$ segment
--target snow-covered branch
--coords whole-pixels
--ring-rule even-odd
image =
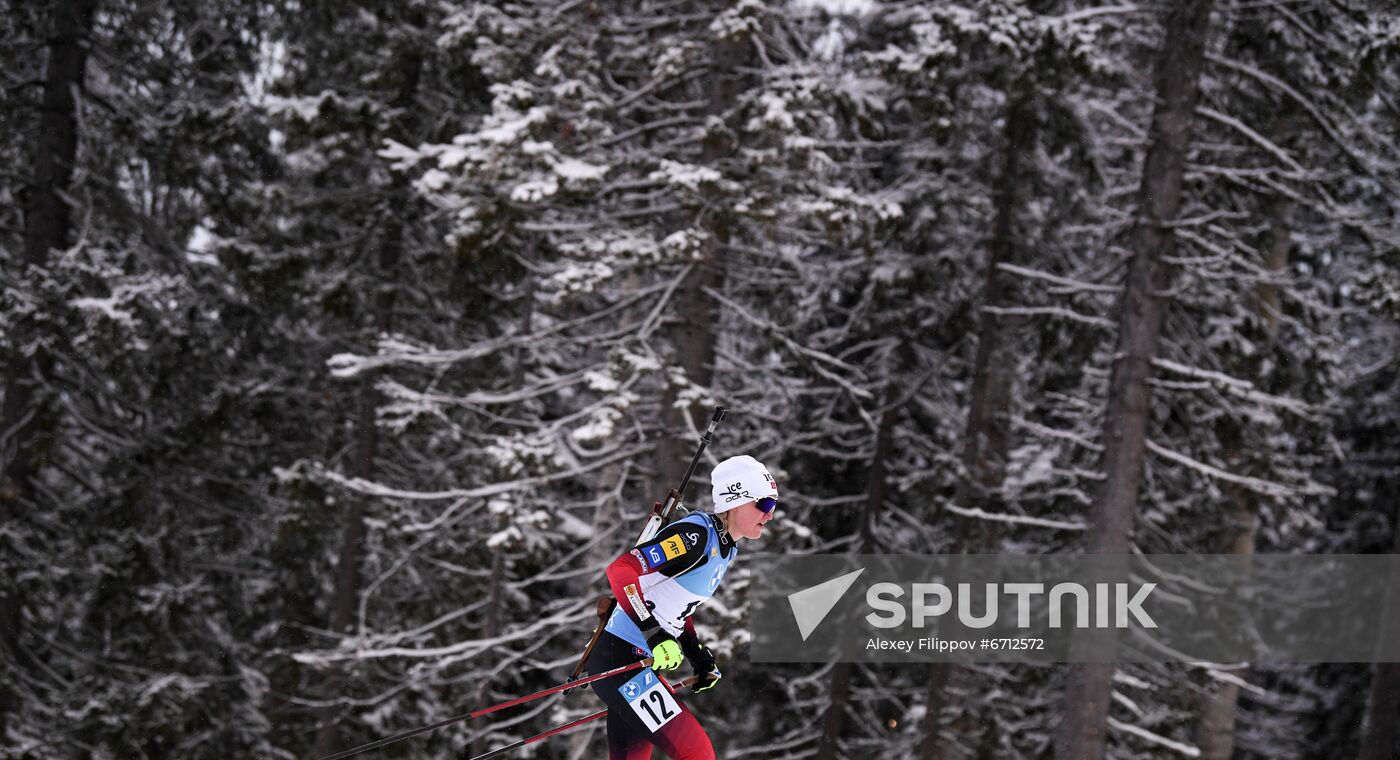
[[[1311,482],[1296,486],[1270,481],[1255,477],[1239,475],[1196,460],[1165,448],[1149,439],[1146,443],[1148,449],[1162,458],[1183,465],[1212,479],[1232,483],[1265,496],[1281,498],[1330,495],[1334,493],[1333,489]]]
[[[577,477],[618,461],[628,459],[648,450],[649,446],[635,445],[627,448],[616,448],[594,460],[552,473],[500,482],[468,489],[451,489],[440,491],[413,491],[389,487],[363,478],[345,476],[332,470],[317,468],[316,474],[346,489],[369,496],[380,498],[416,501],[437,501],[453,499],[477,499],[520,491],[540,485]]]
[[[1162,747],[1187,757],[1195,758],[1201,756],[1200,748],[1172,740],[1140,727],[1125,723],[1109,716],[1106,721],[1110,727],[1131,734],[1147,741],[1152,744]]]
[[[1117,325],[1112,321],[1105,318],[1082,314],[1067,308],[1050,306],[1034,307],[1005,307],[983,306],[982,311],[1002,316],[1049,316],[1058,317],[1105,329],[1114,329]]]
[[[1062,530],[1081,531],[1087,528],[1084,522],[1055,520],[1030,516],[988,512],[978,508],[961,507],[951,503],[946,503],[944,508],[953,513],[965,517],[1009,524],[1035,526]]]
[[[1040,271],[1003,262],[997,265],[1000,270],[1030,278],[1046,281],[1070,290],[1116,295],[1121,291],[1121,287],[1088,283]]]
[[[1154,366],[1185,376],[1204,380],[1228,394],[1261,405],[1280,409],[1306,420],[1315,422],[1319,420],[1317,410],[1307,403],[1297,399],[1279,396],[1259,391],[1251,382],[1219,372],[1188,366],[1163,358],[1157,358],[1152,361]]]

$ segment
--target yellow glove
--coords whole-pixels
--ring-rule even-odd
[[[682,664],[683,656],[680,644],[672,637],[668,636],[653,644],[651,653],[653,661],[651,667],[658,671],[667,671],[676,669]]]

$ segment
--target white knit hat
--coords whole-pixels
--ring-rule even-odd
[[[726,459],[717,465],[712,473],[714,512],[718,514],[752,501],[767,497],[776,497],[778,493],[776,482],[763,464],[747,454]]]

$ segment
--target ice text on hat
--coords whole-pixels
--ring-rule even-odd
[[[736,482],[726,486],[722,492],[725,496],[725,503],[729,503],[737,499],[753,500],[753,498],[748,490],[743,488],[743,482]]]

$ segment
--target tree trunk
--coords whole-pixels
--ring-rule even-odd
[[[723,288],[724,270],[720,258],[729,236],[728,223],[721,219],[708,224],[711,238],[704,254],[676,291],[676,321],[671,331],[676,361],[692,384],[708,387],[713,382],[716,345],[717,310],[714,301],[704,290]],[[694,443],[686,432],[692,424],[701,428],[711,410],[694,408],[676,409],[679,388],[668,381],[662,399],[661,417],[665,432],[656,449],[654,494],[661,498],[677,485],[692,456]],[[705,86],[706,112],[710,118],[722,118],[735,102],[747,76],[733,70],[748,57],[748,46],[730,42],[717,42],[712,54],[715,74]],[[706,142],[702,147],[702,166],[717,162],[732,152],[732,146]]]
[[[939,732],[940,715],[947,704],[947,686],[954,669],[954,664],[946,662],[941,662],[930,665],[927,676],[928,680],[926,702],[926,710],[923,721],[921,741],[919,745],[917,757],[924,758],[939,758],[944,757],[948,749]]]
[[[1184,0],[1169,6],[1164,43],[1156,69],[1156,104],[1150,130],[1139,201],[1140,220],[1133,230],[1133,250],[1120,308],[1119,338],[1112,372],[1102,442],[1105,448],[1102,467],[1105,476],[1092,507],[1088,552],[1102,554],[1126,554],[1131,550],[1151,400],[1149,379],[1165,310],[1162,295],[1171,279],[1166,261],[1175,247],[1169,224],[1176,219],[1181,203],[1184,169],[1196,101],[1212,0]],[[1110,663],[1071,665],[1065,695],[1063,716],[1056,732],[1055,755],[1062,760],[1096,760],[1104,756],[1106,720],[1110,703],[1114,666]]]
[[[1206,685],[1209,693],[1197,730],[1197,746],[1201,750],[1201,760],[1228,760],[1233,756],[1235,728],[1238,711],[1239,685],[1228,682],[1218,682]],[[1236,531],[1228,551],[1236,555],[1253,555],[1255,550],[1255,540],[1257,525],[1253,501],[1253,494],[1238,486],[1230,488],[1232,509],[1230,515]]]
[[[508,581],[506,570],[506,546],[497,546],[493,553],[490,583],[487,604],[483,615],[482,638],[487,640],[495,639],[500,633],[500,617],[503,590]],[[483,679],[474,691],[473,704],[486,705],[492,702],[490,698],[491,679]],[[463,753],[463,757],[472,757],[480,753],[472,742],[468,742]],[[503,519],[497,526],[501,527],[508,521]]]
[[[1003,317],[984,310],[980,312],[978,340],[962,455],[964,469],[953,501],[960,507],[987,507],[1002,484],[1009,441],[1009,410],[1015,378],[1015,366],[1003,336]],[[1005,274],[999,271],[999,265],[1016,261],[1017,237],[1016,218],[1023,200],[1021,191],[1029,185],[1026,155],[1034,150],[1037,132],[1033,84],[1022,80],[1011,87],[1001,152],[1001,170],[995,192],[996,212],[989,249],[982,302],[985,307],[1004,307],[1008,298]],[[946,690],[954,665],[944,662],[930,664],[919,757],[931,760],[945,757],[949,748],[940,739],[939,720],[946,703]],[[978,553],[985,549],[989,540],[984,520],[954,515],[953,552]]]
[[[70,230],[69,206],[62,196],[71,180],[79,133],[77,93],[84,87],[88,43],[96,8],[96,0],[76,0],[72,3],[55,3],[54,33],[50,42],[41,120],[34,169],[35,180],[25,210],[25,259],[31,266],[46,266],[50,249],[65,247]]]
[[[893,402],[898,398],[892,378],[885,394],[885,408],[878,423],[875,446],[867,477],[866,498],[859,529],[860,539],[855,553],[869,553],[879,551],[873,529],[888,489],[886,464],[893,451],[894,441],[893,436],[898,414]],[[842,661],[833,666],[831,700],[823,717],[816,760],[832,760],[837,756],[838,742],[844,730],[846,709],[849,702],[850,684],[854,671],[854,664]]]
[[[1292,225],[1294,201],[1287,196],[1279,195],[1273,201],[1270,220],[1270,242],[1266,252],[1265,269],[1270,275],[1280,276],[1286,272],[1292,247]],[[1266,338],[1271,345],[1276,340],[1281,309],[1279,290],[1277,283],[1265,281],[1256,288],[1254,309],[1260,318]],[[1287,122],[1280,118],[1275,125],[1275,134],[1287,129]]]
[[[365,520],[371,499],[361,494],[353,500],[342,531],[340,549],[327,628],[336,633],[347,633],[352,626],[360,581],[360,569],[367,529]],[[357,402],[354,477],[368,479],[373,478],[378,445],[376,418],[378,399],[374,386],[378,373],[368,372],[359,381]],[[334,708],[324,711],[311,756],[319,758],[342,750]],[[392,237],[386,235],[380,253],[379,270],[386,282],[391,280],[401,240],[401,225],[391,222]],[[377,322],[381,329],[387,329],[387,310],[381,311],[377,304]],[[341,677],[326,679],[332,683],[339,683],[343,690],[347,680],[342,673]],[[380,304],[392,298],[386,286],[380,293]]]
[[[845,660],[834,664],[830,692],[830,702],[822,718],[821,731],[816,760],[832,760],[837,757],[839,739],[844,730],[846,709],[849,703],[850,687],[854,664]]]
[[[367,528],[365,520],[371,501],[368,496],[357,496],[352,504],[343,529],[327,628],[336,633],[347,633],[353,621],[360,582],[360,565],[363,558]],[[373,326],[376,335],[391,331],[393,309],[397,290],[396,281],[404,244],[403,212],[409,196],[408,183],[401,174],[396,174],[391,189],[389,211],[377,257],[374,278],[378,285],[374,300]],[[365,372],[358,385],[354,453],[354,476],[368,480],[373,478],[378,450],[377,414],[380,398],[375,386],[378,379],[378,372]],[[314,759],[342,750],[338,721],[332,708],[324,712],[311,754]],[[409,111],[416,93],[423,63],[420,54],[412,53],[405,64],[405,78],[394,104]],[[342,690],[349,684],[343,673],[341,678],[326,679],[332,683],[340,682]]]
[[[707,254],[686,277],[676,292],[677,303],[676,322],[671,333],[675,354],[673,361],[680,366],[689,382],[707,388],[713,381],[716,340],[715,323],[717,316],[713,299],[703,292],[705,288],[721,287],[723,276],[716,246],[710,246]],[[655,482],[651,491],[659,499],[677,486],[693,454],[694,443],[686,433],[692,423],[699,426],[705,411],[689,407],[682,409],[676,407],[681,388],[668,381],[662,399],[661,417],[666,431],[656,449]],[[645,515],[645,510],[637,510],[638,519]],[[708,498],[701,496],[701,502],[708,506]]]
[[[1393,760],[1398,756],[1396,746],[1397,726],[1400,722],[1400,663],[1379,663],[1375,666],[1364,719],[1358,760]]]
[[[1400,662],[1383,662],[1374,664],[1372,681],[1362,725],[1362,732],[1358,760],[1392,760],[1397,757],[1396,744],[1400,729]],[[1391,635],[1400,635],[1400,573],[1392,572],[1383,630]],[[1396,509],[1393,521],[1394,537],[1393,553],[1400,554],[1400,509]]]
[[[962,454],[963,471],[954,500],[960,506],[982,506],[990,501],[1004,478],[1006,455],[1009,443],[1009,409],[1015,378],[1014,358],[1008,354],[1003,328],[1005,317],[983,310],[979,317],[978,340]],[[1023,200],[1022,191],[1029,182],[1025,153],[1034,150],[1036,135],[1035,109],[1029,85],[1017,85],[1007,112],[1001,156],[1001,170],[995,194],[996,212],[989,248],[982,300],[984,307],[1003,307],[1008,299],[1005,275],[999,265],[1016,262],[1017,237],[1016,218]],[[977,533],[982,521],[956,517],[958,547],[976,551],[984,546],[986,537]]]
[[[1239,685],[1233,683],[1219,682],[1208,686],[1211,693],[1205,706],[1197,732],[1197,744],[1201,751],[1202,760],[1228,760],[1233,755],[1235,730],[1238,708]],[[1231,518],[1233,533],[1225,550],[1234,555],[1254,555],[1258,522],[1253,493],[1237,485],[1231,485],[1228,490],[1232,507]],[[1270,238],[1263,267],[1268,274],[1279,277],[1286,269],[1292,244],[1291,235],[1292,199],[1279,194],[1272,202],[1270,216]],[[1280,309],[1280,300],[1277,283],[1266,281],[1257,286],[1253,295],[1254,309],[1260,321],[1266,342],[1271,345],[1276,340]],[[1281,118],[1275,121],[1275,134],[1287,128],[1287,122]],[[1240,456],[1239,446],[1234,444],[1232,458]],[[1268,377],[1257,377],[1266,388]]]
[[[84,88],[88,41],[94,21],[96,0],[76,0],[54,4],[52,35],[49,40],[43,99],[34,158],[34,181],[25,200],[24,263],[35,268],[46,268],[51,249],[66,247],[70,232],[69,207],[63,196],[69,189],[79,136],[78,93]],[[31,357],[13,356],[6,364],[0,422],[0,528],[16,520],[36,501],[33,481],[52,444],[54,421],[46,400],[39,391],[51,371],[51,359],[41,347]],[[6,572],[0,586],[0,658],[18,668],[25,601],[12,573]],[[7,683],[0,682],[0,737],[5,734],[9,714],[19,709],[19,697]],[[17,342],[28,342],[21,334]]]

